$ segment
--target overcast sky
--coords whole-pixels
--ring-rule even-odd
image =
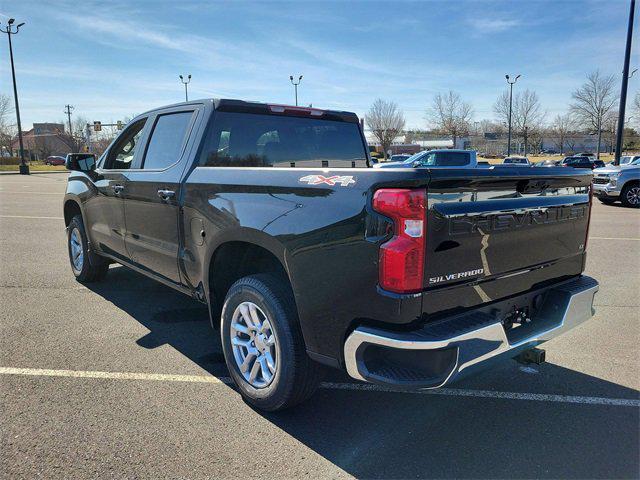
[[[154,107],[183,100],[183,89],[177,75],[191,73],[190,98],[219,97],[293,104],[293,90],[288,75],[304,74],[299,93],[300,102],[317,107],[350,110],[362,115],[377,97],[397,102],[406,115],[408,127],[426,128],[425,112],[435,93],[453,89],[474,106],[476,120],[493,117],[492,104],[505,85],[504,73],[522,75],[515,88],[536,90],[550,118],[566,110],[573,90],[582,83],[587,73],[596,69],[621,76],[629,2],[625,0],[593,1],[530,1],[318,2],[275,3],[172,1],[60,1],[0,0],[0,19],[4,23],[9,16],[26,23],[13,42],[24,129],[33,123],[63,119],[64,104],[75,105],[75,114],[107,123]],[[6,38],[0,38],[0,92],[12,93]],[[631,68],[640,67],[637,34]],[[638,92],[640,73],[630,81],[630,93]]]

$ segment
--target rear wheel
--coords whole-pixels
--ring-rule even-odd
[[[320,382],[322,367],[307,356],[291,291],[287,283],[272,275],[261,274],[244,277],[233,284],[227,293],[222,312],[221,338],[226,363],[232,378],[246,401],[259,409],[270,411],[284,410],[310,398]]]
[[[102,280],[106,276],[109,266],[108,261],[89,251],[88,246],[88,242],[81,215],[77,215],[72,218],[67,230],[68,238],[68,250],[70,262],[73,274],[79,282],[90,282]]]
[[[640,184],[636,183],[627,185],[622,189],[621,196],[621,200],[623,205],[627,207],[638,208],[640,207]]]

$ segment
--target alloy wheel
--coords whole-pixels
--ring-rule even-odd
[[[84,258],[81,235],[78,228],[74,228],[71,233],[69,243],[70,241],[70,248],[71,260],[73,267],[77,272],[81,272],[83,267]]]
[[[640,204],[640,186],[634,186],[628,190],[626,194],[626,198],[627,200],[630,204],[635,206]]]
[[[252,302],[242,302],[234,311],[230,327],[230,339],[235,362],[240,372],[248,383],[255,388],[265,388],[273,381],[278,367],[277,362],[278,341],[269,319],[262,309]]]

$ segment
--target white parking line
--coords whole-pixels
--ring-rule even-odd
[[[223,385],[232,384],[230,377],[220,377],[201,375],[182,375],[124,372],[84,371],[48,369],[0,367],[0,375],[11,375],[57,377],[130,380],[203,383]],[[544,402],[633,407],[640,408],[640,400],[615,398],[528,393],[444,388],[433,390],[424,390],[399,393],[469,397],[498,399],[538,401]],[[325,389],[384,392],[395,392],[393,390],[371,384],[331,383],[325,383],[320,386]]]
[[[34,192],[14,191],[10,191],[2,189],[0,189],[0,193],[14,194],[41,195],[63,195],[66,193],[64,192]]]
[[[636,241],[640,241],[640,238],[628,237],[589,237],[590,240],[623,240]]]
[[[49,219],[60,220],[64,220],[64,218],[63,217],[59,217],[39,216],[24,216],[4,215],[0,215],[0,218],[10,218],[31,219]]]

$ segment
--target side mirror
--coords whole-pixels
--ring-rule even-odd
[[[421,162],[418,160],[417,160],[413,162],[412,165],[413,168],[417,168],[421,166]]]
[[[68,170],[82,171],[86,172],[95,170],[96,166],[96,158],[94,154],[88,153],[69,153],[66,158],[65,165]]]

